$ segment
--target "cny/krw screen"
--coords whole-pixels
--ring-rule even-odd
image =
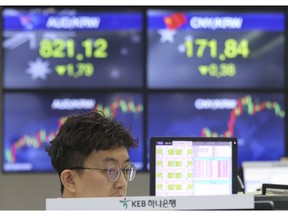
[[[285,118],[284,95],[280,93],[223,93],[209,92],[207,93],[157,93],[149,95],[148,115],[148,137],[159,136],[180,136],[203,137],[236,137],[238,140],[238,167],[240,168],[242,161],[278,160],[285,155]]]
[[[2,13],[3,23],[3,78],[4,88],[12,88],[16,89],[25,88],[56,88],[75,87],[79,88],[116,87],[122,88],[127,87],[142,87],[143,83],[142,76],[143,76],[142,47],[143,42],[142,33],[142,14],[138,12],[125,11],[117,12],[107,12],[84,9],[79,8],[76,10],[72,9],[36,8],[27,9],[11,8],[5,8]]]
[[[150,88],[222,88],[284,88],[285,84],[285,15],[282,13],[254,13],[248,12],[238,13],[210,11],[184,11],[148,10],[147,37],[148,52],[147,57],[147,83]]]

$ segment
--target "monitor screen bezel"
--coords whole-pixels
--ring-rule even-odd
[[[150,138],[150,195],[155,197],[156,193],[156,183],[155,185],[156,174],[155,169],[156,159],[155,155],[156,151],[156,142],[159,141],[205,141],[232,141],[233,145],[232,146],[232,156],[233,154],[232,161],[232,194],[237,194],[238,192],[238,184],[239,184],[237,179],[238,173],[238,151],[237,153],[238,143],[237,138],[233,137],[155,137],[155,136]]]

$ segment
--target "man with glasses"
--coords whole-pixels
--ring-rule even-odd
[[[83,114],[69,116],[62,126],[61,126],[57,135],[50,143],[46,150],[51,158],[51,163],[58,174],[61,184],[61,194],[63,198],[82,197],[107,197],[126,196],[128,182],[133,180],[136,174],[136,167],[130,160],[128,150],[132,147],[137,147],[139,141],[133,138],[129,130],[125,129],[122,124],[109,119],[104,116],[102,112],[91,112]]]

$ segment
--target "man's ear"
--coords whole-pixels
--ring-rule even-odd
[[[61,181],[64,186],[64,188],[70,192],[71,193],[75,193],[76,191],[76,187],[74,177],[75,179],[75,172],[74,172],[71,170],[67,169],[65,170],[61,173],[60,178]]]

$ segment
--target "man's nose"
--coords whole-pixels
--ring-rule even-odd
[[[121,170],[120,175],[117,181],[116,180],[116,184],[117,188],[122,188],[126,186],[127,184],[127,182],[124,175],[123,170],[122,172]]]

